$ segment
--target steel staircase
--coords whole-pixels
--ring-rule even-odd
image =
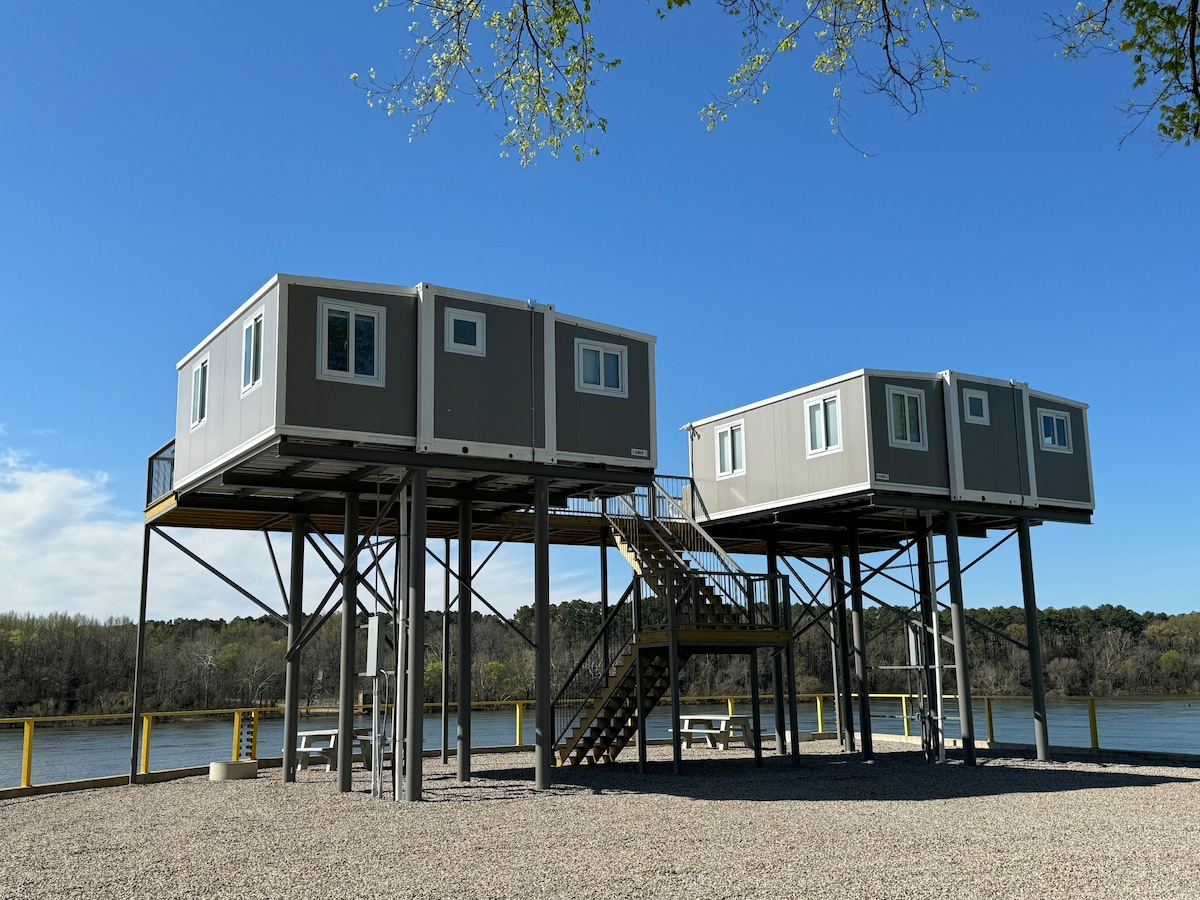
[[[747,576],[658,483],[646,492],[605,501],[604,514],[616,546],[635,571],[635,580],[569,678],[568,685],[589,670],[595,680],[582,700],[563,700],[571,692],[566,685],[556,700],[556,719],[560,724],[557,747],[559,765],[613,761],[638,732],[638,684],[640,678],[645,713],[649,713],[671,688],[669,658],[664,636],[671,621],[680,629],[744,630],[753,627],[753,589]],[[608,665],[584,665],[596,652],[604,629],[610,629],[611,644],[620,648]],[[678,644],[678,663],[681,667],[693,652],[684,644]],[[628,603],[635,607],[633,615],[621,620],[620,610]],[[612,633],[612,626],[625,623],[621,634]]]

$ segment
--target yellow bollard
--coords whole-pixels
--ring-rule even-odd
[[[727,698],[728,716],[735,716],[735,702],[734,698]]]
[[[251,739],[250,742],[250,758],[257,758],[256,748],[260,713],[260,709],[255,708],[252,713]]]
[[[23,725],[23,742],[21,772],[21,787],[30,787],[32,782],[32,762],[34,727],[34,719],[25,719]]]
[[[985,701],[987,736],[987,740],[989,744],[994,743],[994,726],[993,721],[992,698],[986,696]]]
[[[140,774],[146,774],[149,770],[150,746],[152,723],[152,715],[143,713],[140,768],[139,769]]]
[[[231,761],[238,761],[240,754],[240,744],[242,717],[242,711],[237,709],[234,714],[232,752]]]
[[[1097,720],[1096,715],[1096,706],[1094,698],[1088,697],[1088,710],[1091,744],[1091,749],[1099,749]]]
[[[905,737],[911,736],[911,726],[909,710],[909,698],[906,694],[901,696],[903,726]]]
[[[523,702],[516,702],[516,746],[521,746],[523,742]]]
[[[824,718],[824,711],[823,696],[819,694],[815,696],[816,702],[816,714],[818,726],[818,733],[825,733]]]

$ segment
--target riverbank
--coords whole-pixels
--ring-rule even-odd
[[[958,897],[1200,897],[1200,772],[1193,768],[1101,763],[1047,763],[992,757],[975,770],[956,763],[930,767],[907,745],[879,740],[874,764],[838,754],[828,741],[805,745],[800,767],[769,756],[760,770],[746,751],[686,751],[687,775],[671,775],[668,748],[652,747],[653,771],[639,776],[634,753],[617,766],[556,770],[554,788],[542,794],[531,789],[531,753],[480,756],[472,784],[457,785],[453,768],[426,759],[426,803],[373,802],[367,774],[356,769],[354,793],[338,795],[332,774],[305,770],[296,785],[284,785],[276,769],[252,781],[213,783],[201,778],[0,802],[6,851],[0,859],[0,887],[4,896],[179,897],[658,897],[701,896]]]

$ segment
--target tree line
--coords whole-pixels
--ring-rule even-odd
[[[1170,615],[1106,605],[1039,610],[1045,688],[1051,695],[1200,694],[1200,612]],[[83,615],[41,615],[0,613],[0,717],[128,713],[131,709],[137,626],[127,618],[96,619]],[[144,673],[146,711],[278,705],[283,699],[286,631],[281,622],[267,618],[151,620],[147,625]],[[493,615],[473,614],[472,693],[480,701],[526,700],[534,696],[533,609],[525,605],[507,623]],[[1031,685],[1023,608],[1014,606],[970,610],[967,639],[973,692],[983,695],[1027,695]],[[909,628],[895,611],[872,606],[864,612],[872,692],[915,691],[917,674],[911,667]],[[601,621],[600,604],[573,600],[551,606],[552,673],[556,684],[567,675],[598,632]],[[303,704],[331,703],[339,695],[340,623],[334,615],[303,650],[299,693]],[[814,619],[798,605],[792,615],[803,633],[795,640],[797,687],[802,694],[832,691],[835,672],[825,618]],[[684,695],[744,695],[750,691],[748,656],[694,655],[680,673]],[[441,693],[443,628],[448,626],[450,698],[457,696],[457,615],[426,613],[425,697],[435,703]],[[758,667],[759,689],[770,691],[771,666],[763,650]],[[953,649],[943,641],[943,659],[950,663]],[[942,632],[950,635],[948,614],[942,613]],[[365,641],[358,642],[361,669]],[[384,665],[395,665],[388,650]]]

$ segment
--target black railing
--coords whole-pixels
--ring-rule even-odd
[[[160,498],[171,492],[173,488],[174,463],[175,459],[175,441],[173,439],[149,457],[148,464],[146,506],[149,506]]]
[[[635,595],[638,585],[636,577],[617,603],[611,609],[591,643],[568,675],[553,702],[555,726],[555,744],[560,743],[575,724],[586,705],[600,689],[629,645],[635,630]]]

